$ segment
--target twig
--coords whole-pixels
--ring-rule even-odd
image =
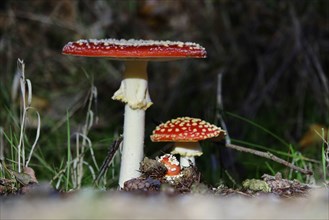
[[[234,149],[238,151],[250,153],[255,155],[269,159],[281,164],[282,164],[290,168],[300,172],[307,175],[312,175],[313,173],[312,171],[298,167],[276,156],[269,152],[264,152],[248,148],[232,144],[226,144],[226,147]]]
[[[99,172],[94,182],[95,186],[96,184],[97,186],[100,179],[104,174],[107,170],[109,166],[109,165],[113,158],[117,150],[118,150],[121,143],[123,139],[124,138],[120,137],[113,142],[109,149],[106,157],[104,161],[99,170]]]

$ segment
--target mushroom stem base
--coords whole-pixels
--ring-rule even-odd
[[[192,157],[181,156],[180,159],[180,165],[182,168],[184,167],[188,167],[190,166],[189,159],[194,166],[195,164],[195,157],[192,156]]]
[[[119,185],[121,188],[124,186],[124,182],[130,179],[140,176],[139,167],[143,157],[144,151],[143,152],[144,138],[145,114],[144,110],[130,108],[128,104],[125,105],[124,130],[123,134],[124,136],[123,143],[123,147],[121,159],[120,176],[119,181]]]

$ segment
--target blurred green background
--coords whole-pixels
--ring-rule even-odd
[[[256,145],[291,154],[291,149],[256,124],[265,128],[307,156],[316,159],[321,159],[321,149],[317,137],[304,144],[299,144],[306,132],[315,124],[327,128],[329,124],[329,113],[328,57],[329,41],[328,18],[329,0],[295,0],[288,1],[266,0],[262,1],[194,0],[167,1],[163,0],[126,0],[122,1],[102,0],[1,0],[0,8],[0,125],[7,134],[18,134],[19,97],[12,97],[12,89],[18,58],[23,59],[26,65],[26,77],[31,80],[33,87],[33,106],[40,112],[42,123],[41,136],[35,153],[53,169],[57,169],[65,156],[67,143],[66,118],[67,109],[70,114],[71,133],[81,131],[85,118],[91,83],[97,87],[97,102],[93,103],[92,109],[97,119],[89,133],[97,160],[101,163],[114,137],[122,132],[124,105],[110,98],[119,87],[121,78],[122,62],[103,59],[65,56],[60,53],[66,42],[82,39],[125,38],[183,41],[197,42],[206,48],[208,55],[206,59],[165,62],[153,62],[149,64],[149,89],[154,105],[147,110],[145,150],[146,156],[153,157],[170,150],[162,144],[150,143],[149,136],[157,124],[179,116],[197,117],[219,125],[218,112],[222,115],[233,143]],[[210,184],[218,184],[220,180],[230,177],[238,181],[248,177],[258,177],[273,170],[288,173],[286,168],[275,163],[254,156],[231,151],[213,143],[205,142],[204,147],[205,153],[197,162],[205,181]],[[55,175],[45,169],[45,165],[33,156],[31,165],[37,172],[39,179],[50,179]],[[35,136],[35,122],[31,119],[26,131],[28,139]],[[219,87],[220,85],[223,111],[218,110]],[[10,145],[4,140],[5,156],[9,155]],[[113,169],[113,177],[117,177],[117,169]]]

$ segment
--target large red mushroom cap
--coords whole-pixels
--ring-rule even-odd
[[[65,54],[78,56],[99,57],[109,57],[115,59],[129,60],[130,59],[153,60],[168,60],[172,59],[195,58],[206,58],[206,51],[203,47],[198,44],[189,42],[171,41],[140,40],[130,39],[131,40],[104,39],[100,40],[92,39],[89,40],[79,40],[75,42],[70,42],[66,44],[63,48],[62,53]]]
[[[220,128],[214,125],[202,120],[197,118],[185,117],[180,117],[166,122],[161,124],[156,127],[151,136],[151,140],[154,142],[198,142],[198,141],[210,138],[222,139],[225,136],[226,132]]]

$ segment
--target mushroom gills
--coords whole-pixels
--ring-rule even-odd
[[[180,163],[181,167],[188,167],[190,166],[190,162],[189,162],[190,160],[192,164],[195,164],[195,156],[201,156],[203,153],[200,145],[199,142],[175,142],[175,147],[173,151],[170,153],[175,154],[179,154],[180,156]]]

